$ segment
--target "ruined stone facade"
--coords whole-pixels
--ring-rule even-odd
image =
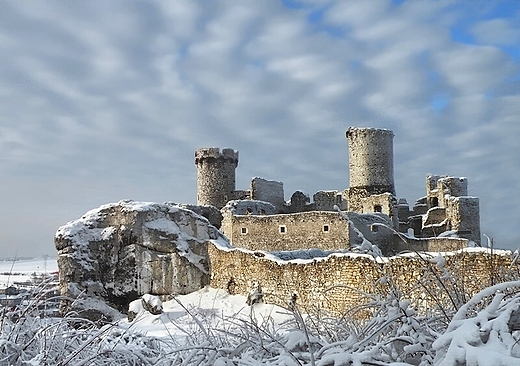
[[[468,246],[480,244],[479,200],[468,196],[467,179],[448,176],[427,176],[426,181],[426,196],[417,200],[411,210],[405,198],[396,199],[393,172],[393,131],[369,128],[349,128],[346,134],[349,146],[350,187],[343,190],[318,191],[311,197],[302,191],[294,192],[289,201],[285,201],[282,182],[253,177],[248,190],[235,190],[235,171],[238,164],[238,152],[232,149],[205,148],[195,151],[195,162],[197,169],[197,205],[156,204],[127,201],[103,206],[60,228],[55,237],[62,295],[75,298],[81,294],[102,298],[120,311],[131,301],[146,293],[160,295],[189,293],[207,285],[246,295],[255,283],[263,289],[265,301],[285,305],[288,297],[296,296],[300,305],[339,314],[364,303],[365,294],[384,294],[387,289],[380,279],[391,278],[419,308],[429,309],[435,300],[419,286],[425,275],[433,273],[431,262],[422,255],[388,257],[401,252],[458,252],[444,256],[450,270],[462,279],[464,289],[469,295],[485,287],[491,272],[518,268],[507,255],[497,257],[481,251],[460,251]],[[440,286],[434,280],[430,286]]]
[[[247,294],[256,282],[261,285],[265,302],[286,306],[290,297],[297,298],[297,304],[303,311],[329,313],[337,316],[348,314],[368,303],[375,297],[385,298],[390,291],[398,289],[402,294],[403,298],[411,301],[414,307],[422,313],[427,313],[443,306],[450,309],[452,301],[464,302],[483,289],[499,282],[517,279],[520,275],[520,265],[509,251],[491,253],[489,249],[477,248],[466,249],[444,254],[442,258],[435,253],[416,255],[404,255],[387,258],[375,258],[369,255],[346,253],[333,254],[327,257],[307,260],[283,260],[267,253],[242,249],[225,249],[210,245],[208,249],[212,268],[211,287],[226,289],[232,293]],[[435,238],[439,247],[452,244],[445,238]],[[437,279],[444,275],[443,284]]]
[[[223,220],[222,230],[236,246],[253,247],[268,250],[272,247],[284,246],[279,243],[300,242],[300,249],[325,246],[330,244],[313,244],[318,237],[328,243],[335,243],[332,247],[351,248],[353,244],[347,231],[353,231],[352,223],[343,223],[343,229],[325,232],[323,227],[333,227],[327,221],[331,216],[330,211],[352,212],[364,215],[382,214],[389,219],[384,224],[403,234],[394,236],[371,234],[371,243],[379,247],[386,254],[393,254],[392,250],[402,247],[401,243],[403,236],[408,244],[408,250],[424,250],[424,242],[416,248],[418,241],[413,238],[432,238],[441,235],[453,238],[464,238],[480,245],[480,223],[478,198],[467,196],[467,179],[448,176],[428,176],[426,182],[426,196],[418,200],[411,210],[405,199],[398,199],[395,194],[393,159],[393,131],[383,129],[350,127],[346,133],[349,149],[349,165],[350,187],[341,191],[320,191],[314,194],[312,202],[308,194],[300,191],[294,192],[288,202],[284,200],[283,183],[259,178],[253,179],[249,190],[237,191],[234,184],[234,168],[238,163],[238,152],[225,148],[221,154],[217,148],[197,150],[195,163],[198,169],[198,188],[197,195],[199,202],[222,208]],[[227,210],[224,201],[230,197],[269,202],[275,207],[274,217],[262,217],[272,215],[272,211],[239,213],[235,210]],[[360,222],[356,229],[362,232],[376,231],[380,228]],[[262,248],[263,243],[274,243]],[[218,187],[213,193],[210,187]],[[219,176],[225,178],[219,183]],[[463,242],[454,240],[457,245]]]
[[[338,250],[345,249],[345,243],[349,243],[349,224],[336,212],[325,212],[317,211],[295,214],[255,215],[235,215],[229,211],[225,211],[221,231],[235,246],[252,250],[281,251],[289,251],[300,250],[304,248],[314,248],[326,250]]]

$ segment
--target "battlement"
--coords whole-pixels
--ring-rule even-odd
[[[195,164],[197,165],[201,164],[203,160],[210,159],[217,159],[215,160],[221,159],[233,162],[238,166],[238,151],[230,148],[225,148],[220,151],[220,148],[201,148],[195,151]]]
[[[235,170],[238,164],[238,151],[227,148],[223,148],[221,152],[219,148],[201,148],[195,151],[195,164],[197,167],[197,203],[200,205],[211,205],[220,209],[229,201],[237,198],[235,190]]]
[[[393,138],[395,136],[394,135],[393,131],[386,129],[382,129],[367,127],[349,127],[346,132],[346,135],[347,139],[358,136],[365,136],[376,137],[379,135]]]

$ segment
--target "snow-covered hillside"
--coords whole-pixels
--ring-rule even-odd
[[[100,326],[70,314],[63,318],[42,317],[42,300],[34,300],[20,308],[3,309],[1,320],[0,349],[0,364],[13,365],[213,365],[309,365],[328,366],[351,365],[379,365],[402,366],[418,365],[459,366],[475,366],[520,365],[520,281],[498,283],[482,291],[457,309],[439,308],[436,316],[425,317],[418,315],[397,289],[387,298],[372,297],[372,303],[341,318],[330,317],[325,314],[300,314],[297,303],[288,302],[286,308],[260,303],[248,306],[245,296],[227,294],[224,290],[208,288],[186,295],[172,297],[167,301],[157,303],[162,306],[163,313],[154,315],[146,311],[140,311],[132,322],[125,318],[113,323]],[[18,263],[18,272],[36,273],[42,266],[52,268],[52,262],[48,259]],[[371,318],[358,317],[370,310]]]
[[[26,282],[31,280],[35,276],[40,276],[46,274],[52,274],[58,271],[57,261],[56,257],[44,257],[46,258],[23,259],[16,259],[0,260],[0,289],[5,288],[18,282]]]

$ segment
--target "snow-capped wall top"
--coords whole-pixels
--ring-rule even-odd
[[[228,202],[226,206],[221,211],[228,211],[235,215],[245,215],[249,214],[256,215],[264,214],[268,215],[277,214],[276,208],[274,205],[268,202],[256,200],[234,200]]]

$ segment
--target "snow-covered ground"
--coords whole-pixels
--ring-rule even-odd
[[[0,260],[0,290],[14,284],[23,282],[30,281],[34,275],[39,276],[46,274],[52,274],[58,272],[57,257],[44,257],[46,258],[23,259],[18,259]]]
[[[36,311],[27,308],[2,313],[0,331],[0,364],[19,365],[47,365],[60,363],[70,365],[215,365],[220,366],[243,365],[314,365],[323,366],[358,365],[421,366],[425,365],[446,366],[499,366],[520,365],[520,280],[499,284],[485,289],[457,309],[445,309],[436,316],[422,317],[410,307],[409,302],[396,293],[385,299],[375,300],[370,307],[373,317],[369,319],[336,318],[299,313],[297,306],[288,305],[287,309],[275,305],[259,303],[248,307],[246,297],[228,294],[222,290],[207,288],[185,295],[180,295],[163,302],[151,295],[143,296],[152,304],[163,309],[162,313],[155,315],[141,309],[140,300],[134,303],[137,317],[131,322],[126,318],[99,328],[90,322],[76,318],[74,314],[64,318],[40,317],[37,304],[29,303]],[[23,274],[46,273],[57,270],[54,258],[0,263],[0,270]]]
[[[131,322],[125,319],[118,324],[125,329],[138,332],[157,337],[185,337],[187,330],[201,330],[201,326],[206,329],[224,328],[229,329],[232,324],[240,324],[253,321],[259,324],[270,322],[278,326],[294,319],[293,315],[285,309],[275,305],[260,303],[249,307],[246,303],[246,297],[239,295],[228,295],[225,290],[206,288],[187,295],[178,295],[172,300],[163,302],[163,315],[152,315],[146,312],[139,314],[136,319]]]

